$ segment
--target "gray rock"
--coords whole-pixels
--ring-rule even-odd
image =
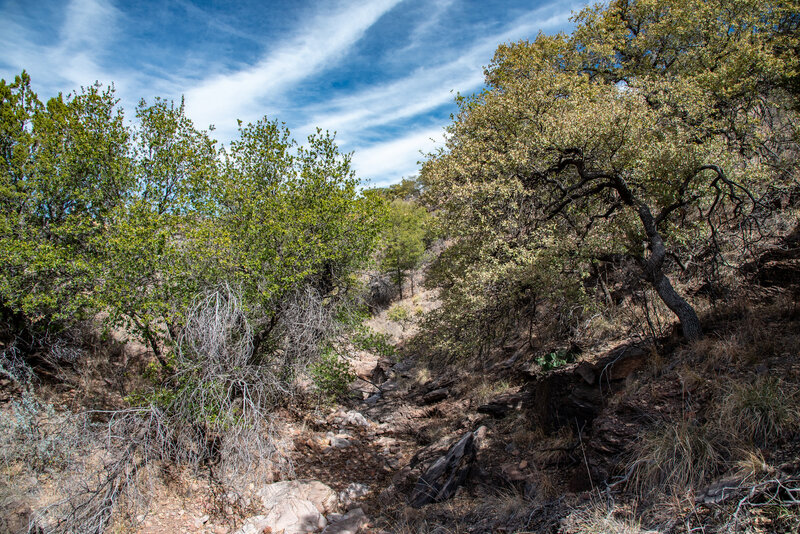
[[[342,491],[338,495],[340,504],[344,507],[346,507],[352,504],[357,500],[365,496],[370,493],[369,487],[361,483],[351,483]]]
[[[368,523],[368,519],[361,508],[356,508],[349,511],[337,521],[330,524],[323,530],[323,534],[356,534],[361,531],[364,526]]]
[[[335,491],[328,486],[319,481],[299,480],[278,482],[265,486],[255,493],[260,497],[265,511],[268,512],[283,500],[292,499],[306,500],[311,502],[321,514],[332,512],[338,508],[338,497]]]
[[[300,534],[308,532],[314,532],[325,528],[327,524],[326,520],[312,501],[294,498],[290,498],[281,501],[267,514],[265,521],[270,528],[272,528],[272,532],[278,532],[282,530],[285,534]]]
[[[241,528],[234,532],[234,534],[262,534],[269,525],[266,522],[266,515],[259,515],[247,518]]]
[[[343,417],[344,422],[353,426],[361,426],[367,428],[371,426],[369,421],[360,413],[356,411],[348,411]]]
[[[350,436],[342,434],[334,434],[330,432],[326,435],[331,447],[339,449],[343,449],[351,446]]]
[[[476,458],[476,451],[473,432],[468,432],[449,449],[446,454],[435,461],[418,480],[412,492],[409,502],[412,507],[417,508],[433,502],[441,502],[453,496],[458,488],[465,483],[468,478]]]
[[[302,534],[310,532],[318,532],[326,527],[327,523],[325,518],[311,501],[290,497],[277,502],[266,515],[259,515],[247,519],[243,525],[235,534],[261,534],[268,528],[273,532],[283,532],[283,534]]]
[[[373,406],[377,404],[377,402],[381,399],[382,395],[383,394],[379,391],[365,399],[363,402],[369,406]]]

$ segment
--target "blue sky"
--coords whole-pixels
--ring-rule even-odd
[[[336,132],[341,150],[354,153],[353,162],[359,177],[373,185],[385,185],[416,173],[421,155],[441,143],[443,129],[455,109],[455,93],[469,94],[482,89],[483,66],[489,63],[497,44],[570,29],[570,13],[584,3],[510,0],[420,0],[238,1],[6,0],[0,4],[0,77],[9,80],[26,68],[41,99],[96,82],[113,83],[129,117],[140,97],[151,101],[156,95],[176,100],[185,95],[188,116],[202,129],[215,124],[214,137],[224,144],[236,136],[237,120],[254,121],[265,115],[285,122],[300,142],[318,126]]]

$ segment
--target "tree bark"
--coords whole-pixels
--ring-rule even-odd
[[[653,286],[661,299],[674,314],[679,318],[683,331],[684,337],[689,340],[695,340],[702,337],[702,330],[698,316],[693,308],[673,287],[669,279],[664,273],[662,268],[666,255],[666,251],[663,240],[658,231],[652,214],[648,206],[643,203],[639,203],[638,212],[640,219],[643,223],[650,247],[650,255],[643,263],[645,277]]]

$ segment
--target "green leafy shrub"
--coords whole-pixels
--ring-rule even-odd
[[[376,332],[367,326],[363,325],[358,327],[352,337],[353,344],[358,349],[368,351],[385,358],[393,358],[396,354],[396,350],[394,346],[390,341],[390,337],[386,334]]]
[[[310,366],[309,370],[317,388],[323,396],[330,398],[336,398],[345,395],[348,391],[348,387],[356,378],[349,364],[343,359],[330,347],[328,350],[324,351],[319,360]]]
[[[541,367],[543,371],[549,371],[575,361],[575,355],[564,349],[551,352],[545,355],[540,356],[535,359],[535,362]]]
[[[425,240],[429,223],[429,216],[425,208],[414,202],[396,199],[389,206],[387,221],[382,237],[381,266],[383,271],[390,274],[397,285],[401,298],[403,294],[403,281],[409,277],[409,272],[418,266],[425,250]]]
[[[410,320],[411,316],[411,312],[407,306],[400,304],[395,304],[388,310],[387,317],[391,320],[403,324]]]

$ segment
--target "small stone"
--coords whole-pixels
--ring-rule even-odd
[[[330,446],[338,449],[342,449],[351,446],[350,439],[349,441],[350,436],[345,434],[339,434],[337,435],[330,432],[327,435],[327,439],[330,444]]]
[[[346,423],[355,426],[361,426],[367,428],[371,427],[369,421],[360,413],[356,411],[349,411],[345,413],[343,418]]]
[[[323,534],[357,534],[369,522],[362,508],[356,508],[349,511],[336,521],[327,526],[323,531]]]
[[[350,483],[346,489],[339,493],[339,502],[344,506],[348,506],[357,500],[369,494],[369,487],[361,483]]]
[[[505,478],[510,481],[515,482],[524,480],[527,478],[525,474],[520,471],[516,464],[505,464],[501,466],[501,471]]]
[[[449,390],[446,388],[440,388],[429,392],[422,397],[422,403],[427,405],[428,404],[433,404],[445,399],[449,396]]]

